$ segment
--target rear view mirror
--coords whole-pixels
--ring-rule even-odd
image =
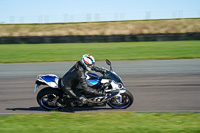
[[[106,61],[107,65],[111,65],[111,63],[107,58]]]
[[[112,68],[111,63],[107,58],[106,61],[107,65],[111,66],[110,67],[110,71],[112,72],[113,71]]]

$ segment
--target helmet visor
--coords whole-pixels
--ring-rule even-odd
[[[94,65],[95,64],[88,64],[87,67],[92,68]]]

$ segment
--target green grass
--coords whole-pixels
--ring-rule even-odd
[[[39,114],[20,115],[2,116],[0,118],[0,132],[3,133],[57,133],[61,132],[74,133],[91,133],[95,132],[104,133],[200,133],[200,113],[138,113],[124,112],[122,113],[78,113],[74,114],[66,113],[61,113]]]
[[[171,59],[200,58],[200,41],[166,41],[162,42],[131,42],[109,43],[77,43],[55,44],[8,44],[0,45],[0,63],[6,63],[29,62],[47,62],[70,61],[74,61],[79,60],[83,54],[90,54],[94,56],[96,60],[101,61],[99,60],[104,60],[107,58],[111,60],[138,60],[161,59]]]

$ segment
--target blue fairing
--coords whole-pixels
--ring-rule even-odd
[[[87,73],[87,75],[91,77],[99,79],[98,78],[100,77],[96,74],[92,73]]]
[[[51,76],[47,75],[49,76],[41,76],[41,78],[47,82],[56,82],[56,78],[58,77],[54,76]]]
[[[93,85],[95,85],[100,81],[98,80],[87,80],[87,82]]]

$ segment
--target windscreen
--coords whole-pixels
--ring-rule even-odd
[[[117,82],[121,82],[122,84],[122,82],[119,76],[109,71],[106,71],[105,75],[104,73],[104,78],[112,79],[113,80]]]

